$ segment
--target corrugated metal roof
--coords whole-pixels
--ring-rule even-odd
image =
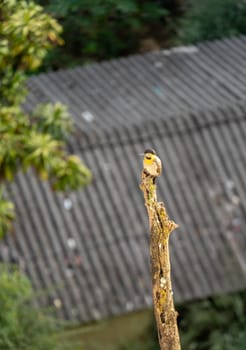
[[[74,321],[87,321],[142,308],[151,305],[151,282],[149,268],[148,225],[142,193],[139,188],[141,165],[139,154],[149,147],[156,149],[163,162],[163,174],[159,181],[159,199],[165,202],[169,214],[181,227],[171,235],[171,254],[175,301],[183,301],[246,287],[246,262],[245,258],[246,238],[246,187],[244,179],[246,164],[246,102],[239,102],[243,97],[244,62],[232,64],[233,60],[226,57],[223,63],[221,58],[233,45],[241,60],[245,39],[241,38],[219,42],[202,44],[195,47],[178,49],[120,60],[31,78],[30,85],[32,89],[26,108],[49,98],[55,101],[60,99],[70,104],[79,127],[85,127],[79,111],[85,110],[98,116],[95,120],[86,124],[86,133],[79,130],[69,144],[69,149],[80,156],[93,172],[94,179],[92,184],[81,191],[64,195],[52,192],[47,183],[41,183],[31,172],[27,175],[18,174],[15,183],[9,187],[9,192],[16,204],[17,218],[15,222],[15,233],[0,244],[0,253],[5,260],[18,261],[30,276],[35,287],[47,291],[42,297],[41,304],[54,303],[58,308],[58,315]],[[154,82],[158,85],[160,81],[170,83],[166,87],[168,98],[153,93]],[[76,89],[68,89],[70,76],[77,81]],[[124,108],[123,100],[133,101],[128,114]],[[164,66],[154,65],[158,56],[163,58]],[[167,79],[157,74],[156,68],[165,70]],[[184,72],[187,67],[195,72],[187,78]],[[85,81],[95,89],[85,91]],[[211,78],[212,72],[216,83],[213,91]],[[227,63],[229,68],[223,68]]]
[[[166,118],[181,111],[200,110],[233,103],[244,100],[246,92],[245,82],[246,78],[246,37],[242,37],[199,44],[195,46],[181,47],[141,55],[137,55],[96,64],[39,75],[30,79],[28,85],[30,93],[24,107],[28,110],[32,110],[35,104],[48,101],[54,102],[58,100],[68,105],[78,125],[84,133],[99,129],[103,130],[126,125],[133,122],[137,123],[153,117]]]
[[[148,242],[148,225],[141,191],[138,187],[141,169],[141,158],[137,155],[147,147],[154,147],[163,160],[164,172],[159,181],[159,197],[166,203],[169,214],[181,226],[171,236],[171,252],[175,300],[182,301],[246,287],[246,262],[245,258],[246,238],[245,232],[246,190],[244,176],[246,169],[246,104],[233,107],[195,114],[186,114],[165,120],[152,120],[130,129],[122,128],[109,137],[82,145],[78,142],[71,142],[70,149],[83,158],[94,174],[93,184],[82,191],[65,196],[50,191],[48,184],[40,183],[31,173],[27,176],[20,174],[9,190],[16,203],[17,217],[15,224],[15,249],[23,266],[31,277],[36,288],[41,289],[52,288],[47,300],[53,301],[57,299],[61,301],[61,316],[74,320],[85,321],[144,307],[151,303]],[[71,205],[70,210],[65,209]]]

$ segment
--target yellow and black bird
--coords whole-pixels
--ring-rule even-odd
[[[144,152],[143,164],[143,168],[146,175],[150,176],[153,178],[153,182],[155,182],[156,177],[160,176],[162,169],[162,164],[160,159],[156,154],[156,152],[152,149],[146,149]]]

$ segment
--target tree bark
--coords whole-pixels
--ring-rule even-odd
[[[172,286],[171,283],[170,264],[169,251],[169,239],[170,233],[179,226],[169,219],[164,206],[163,202],[157,202],[156,187],[155,181],[143,171],[142,174],[142,181],[140,187],[143,192],[149,219],[150,231],[151,236],[150,241],[150,250],[152,273],[152,288],[154,312],[157,326],[159,342],[161,350],[181,350],[177,323],[177,313],[174,307]]]

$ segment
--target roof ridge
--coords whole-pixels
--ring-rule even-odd
[[[172,113],[165,119],[160,117],[152,118],[137,123],[135,122],[129,125],[114,126],[107,130],[99,130],[86,133],[79,132],[78,136],[83,134],[83,138],[75,139],[79,143],[82,149],[90,149],[104,146],[105,147],[120,144],[136,143],[156,134],[156,136],[164,136],[171,137],[182,134],[198,131],[205,128],[222,124],[236,122],[246,119],[246,100],[240,102],[216,107],[211,109],[186,111],[178,113]],[[160,124],[166,126],[166,131],[158,131]],[[154,132],[150,130],[154,128]]]

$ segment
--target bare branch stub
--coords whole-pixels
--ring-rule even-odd
[[[161,350],[180,350],[180,343],[177,322],[177,313],[174,308],[173,295],[170,270],[169,245],[169,239],[170,233],[179,226],[173,221],[169,220],[166,210],[162,202],[157,202],[156,187],[155,181],[143,171],[142,174],[142,180],[140,187],[143,192],[149,220],[150,232],[151,236],[150,243],[150,250],[152,273],[152,288],[154,311],[157,325],[159,341]]]

